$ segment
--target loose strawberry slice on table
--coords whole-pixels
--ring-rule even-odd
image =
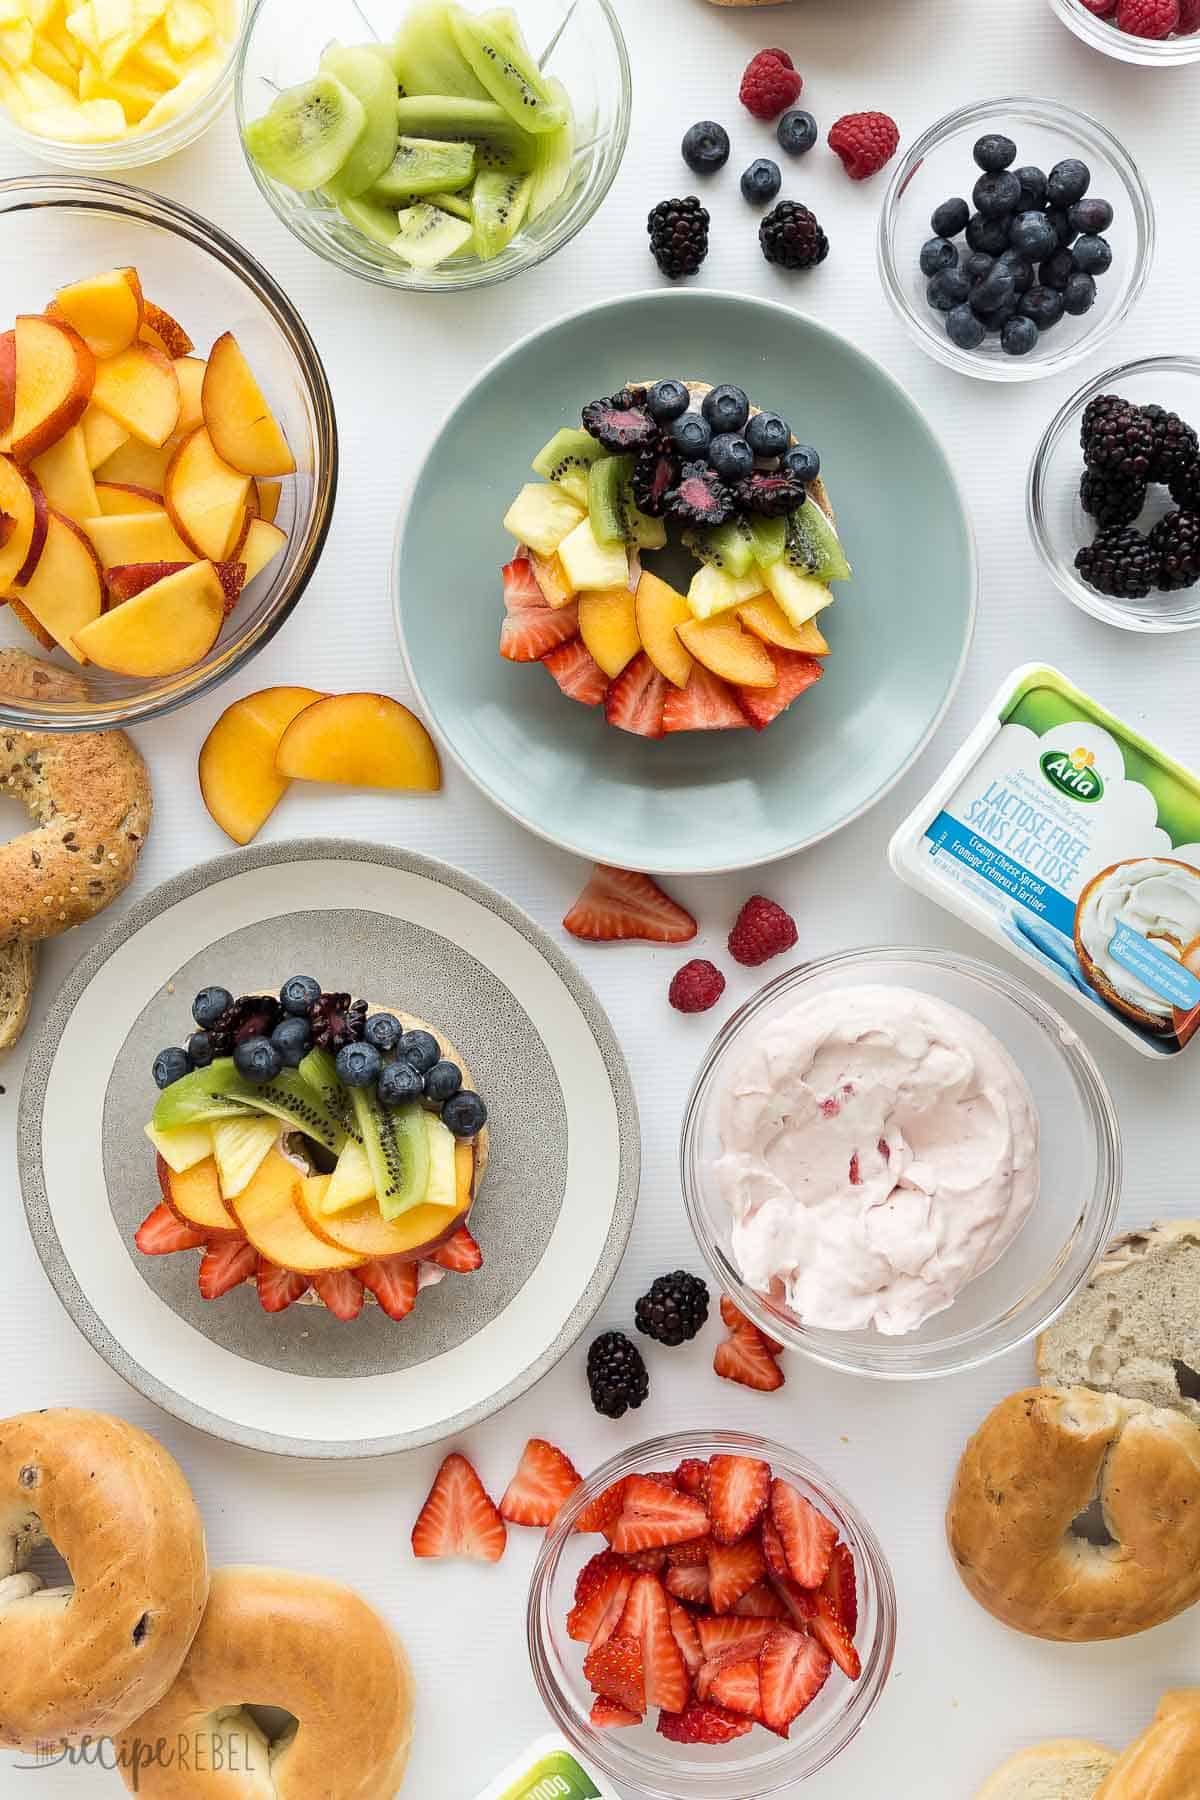
[[[560,1450],[545,1440],[535,1438],[528,1441],[515,1474],[500,1502],[500,1515],[510,1523],[534,1527],[551,1525],[563,1501],[580,1485],[582,1479],[568,1457]]]
[[[770,1495],[771,1471],[768,1464],[758,1459],[738,1455],[716,1454],[709,1461],[709,1492],[707,1502],[713,1537],[722,1545],[735,1544],[749,1533],[767,1508]]]
[[[607,1527],[611,1527],[619,1516],[623,1505],[626,1478],[621,1478],[604,1490],[585,1506],[575,1526],[576,1533],[604,1532]]]
[[[590,1642],[610,1600],[623,1580],[626,1584],[626,1591],[631,1582],[623,1561],[611,1551],[605,1550],[591,1557],[581,1570],[576,1581],[573,1607],[567,1619],[567,1633],[573,1640]]]
[[[468,1228],[462,1225],[438,1250],[432,1253],[428,1259],[443,1269],[460,1273],[473,1272],[482,1266],[483,1258],[482,1251]]]
[[[738,702],[753,728],[760,731],[765,729],[804,692],[821,678],[824,669],[818,659],[808,654],[767,646],[768,652],[775,661],[778,679],[774,688],[755,688],[742,687],[737,690]]]
[[[564,929],[578,938],[591,941],[639,939],[652,942],[681,943],[696,937],[696,920],[672,899],[647,875],[597,864],[587,885],[563,921]]]
[[[858,1612],[855,1566],[852,1553],[845,1543],[840,1541],[835,1545],[828,1572],[822,1585],[822,1592],[830,1601],[835,1613],[852,1638],[857,1628]]]
[[[256,1276],[259,1258],[254,1246],[243,1240],[234,1239],[213,1244],[207,1250],[201,1261],[198,1279],[201,1298],[210,1301],[218,1299],[245,1281]]]
[[[171,1254],[177,1251],[199,1248],[207,1243],[205,1234],[184,1224],[164,1202],[151,1211],[134,1235],[134,1243],[143,1254],[154,1256]]]
[[[453,1452],[441,1464],[429,1494],[412,1529],[412,1550],[418,1558],[440,1558],[458,1556],[494,1563],[503,1556],[507,1539],[505,1523],[469,1461],[461,1453]]]
[[[657,1729],[660,1734],[670,1741],[682,1744],[722,1745],[745,1735],[753,1729],[754,1721],[748,1717],[739,1716],[712,1702],[693,1700],[680,1714],[660,1712]]]
[[[605,1642],[590,1649],[583,1665],[584,1676],[594,1692],[628,1711],[643,1715],[646,1705],[645,1680],[642,1647],[637,1639],[614,1635]]]
[[[709,1556],[710,1603],[714,1612],[720,1614],[729,1611],[738,1600],[758,1583],[765,1573],[766,1566],[761,1549],[756,1539],[748,1539],[742,1543],[731,1545],[713,1544]]]
[[[620,1553],[631,1553],[693,1539],[708,1534],[708,1516],[702,1504],[670,1487],[665,1488],[643,1476],[627,1477],[622,1511],[612,1531],[612,1547]]]
[[[560,608],[550,608],[526,561],[517,559],[503,569],[505,615],[500,634],[500,655],[515,662],[537,662],[557,646],[579,634],[578,603],[572,602]]]
[[[831,1665],[826,1651],[810,1637],[783,1625],[774,1629],[762,1647],[758,1665],[760,1680],[763,1723],[785,1736],[792,1722],[811,1702],[827,1680]]]
[[[789,1616],[788,1610],[770,1580],[759,1582],[738,1599],[731,1610],[732,1615],[755,1620],[772,1619],[783,1619]]]
[[[777,1477],[771,1487],[771,1515],[781,1540],[791,1576],[802,1588],[820,1587],[828,1572],[837,1538],[836,1527],[790,1484]]]
[[[664,709],[668,693],[675,691],[644,652],[639,652],[608,688],[605,704],[606,721],[610,725],[636,735],[651,738],[659,738],[664,735]]]
[[[716,1659],[731,1651],[739,1652],[742,1657],[756,1656],[772,1629],[770,1622],[727,1615],[718,1617],[701,1615],[696,1620],[696,1630],[706,1660]]]
[[[687,685],[682,689],[671,687],[665,698],[663,718],[664,733],[701,730],[706,731],[746,728],[748,721],[738,704],[735,691],[730,685],[698,663],[694,663]]]
[[[673,1598],[669,1598],[668,1605],[671,1629],[689,1676],[694,1676],[704,1659],[705,1655],[693,1616],[680,1602]]]
[[[784,1375],[768,1348],[762,1334],[752,1328],[736,1330],[719,1345],[714,1353],[713,1368],[719,1376],[761,1392],[774,1392],[784,1384]]]
[[[372,1293],[389,1318],[399,1321],[408,1315],[415,1304],[418,1292],[418,1273],[416,1265],[389,1258],[370,1262],[359,1267],[354,1271],[364,1287]]]
[[[352,1270],[340,1270],[313,1275],[312,1285],[326,1307],[341,1321],[348,1322],[358,1317],[364,1304],[365,1290],[357,1272]]]
[[[309,1278],[296,1272],[282,1268],[260,1257],[257,1272],[257,1287],[260,1303],[265,1311],[272,1313],[282,1312],[308,1291],[310,1284]]]
[[[636,1638],[641,1644],[646,1702],[673,1711],[681,1710],[686,1703],[690,1687],[687,1668],[673,1632],[667,1594],[655,1575],[643,1573],[635,1578],[615,1637],[621,1639]]]
[[[857,1681],[861,1674],[861,1660],[850,1633],[837,1614],[829,1597],[822,1591],[815,1596],[814,1613],[808,1624],[810,1633],[851,1681]]]
[[[762,1702],[758,1659],[749,1659],[726,1662],[716,1673],[708,1685],[707,1697],[737,1713],[759,1718],[762,1712]]]
[[[581,636],[572,639],[545,655],[541,660],[564,694],[584,705],[595,706],[604,701],[609,689],[609,679],[587,650]]]
[[[719,1303],[720,1317],[731,1332],[741,1329],[756,1331],[772,1354],[777,1355],[782,1353],[783,1345],[756,1326],[745,1314],[740,1311],[728,1296],[722,1295]]]
[[[642,1715],[618,1705],[602,1695],[596,1698],[589,1714],[590,1722],[598,1728],[625,1728],[642,1723]]]

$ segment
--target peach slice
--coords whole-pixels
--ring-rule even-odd
[[[90,468],[95,471],[126,444],[130,442],[129,435],[119,423],[90,402],[81,421],[81,428],[84,434]]]
[[[258,505],[258,515],[266,524],[273,524],[277,517],[282,495],[282,483],[278,480],[266,480],[258,479],[255,483]]]
[[[211,1155],[181,1173],[171,1170],[160,1153],[157,1158],[157,1173],[164,1200],[181,1219],[214,1237],[232,1237],[240,1235],[240,1228],[222,1198],[216,1162]]]
[[[47,309],[49,317],[65,320],[85,341],[97,359],[111,358],[129,347],[137,339],[143,317],[143,294],[136,268],[121,268],[91,277],[60,289]]]
[[[9,451],[19,462],[28,463],[40,456],[81,420],[92,394],[98,365],[86,343],[69,325],[37,315],[19,316],[15,323],[16,373],[14,416],[8,432],[0,442],[0,450]]]
[[[16,345],[15,330],[9,329],[0,335],[0,438],[11,430],[15,411],[16,393]]]
[[[13,521],[0,548],[0,595],[31,578],[44,547],[47,528],[47,507],[40,487],[36,480],[7,457],[0,456],[0,513]]]
[[[142,486],[125,483],[117,483],[101,480],[94,483],[96,505],[88,516],[110,516],[151,512],[157,509],[165,510],[162,495]]]
[[[180,435],[189,434],[205,422],[203,410],[202,395],[206,366],[203,360],[193,357],[183,357],[175,360],[173,364],[180,387],[181,399],[181,410],[176,432]]]
[[[256,519],[251,522],[245,542],[238,554],[246,566],[246,585],[250,584],[286,547],[288,537],[278,527]]]
[[[91,517],[100,509],[81,423],[72,428],[30,466],[50,505],[75,520]]]
[[[176,674],[201,659],[216,641],[224,616],[224,590],[211,562],[191,564],[102,615],[74,633],[75,647],[87,658],[106,670],[129,676],[148,678]]]
[[[575,596],[577,591],[560,557],[555,553],[545,557],[531,551],[529,555],[530,569],[545,600],[551,608],[558,609],[568,604]]]
[[[97,479],[145,487],[158,494],[162,493],[167,468],[177,446],[173,439],[161,447],[147,446],[126,434],[124,441],[99,464],[93,467]]]
[[[167,468],[162,491],[169,516],[179,533],[200,555],[215,561],[222,559],[240,522],[250,485],[250,477],[230,467],[218,454],[207,429],[202,426],[181,441]]]
[[[17,596],[41,626],[77,661],[88,661],[88,652],[79,650],[74,640],[77,631],[99,621],[103,606],[104,593],[99,560],[86,534],[74,522],[52,509],[48,509],[47,532],[44,547],[32,574]]]
[[[353,786],[399,790],[437,791],[442,784],[438,753],[425,727],[407,708],[389,697],[367,693],[354,693],[321,699],[297,715],[284,732],[275,755],[275,769],[280,776]]]
[[[168,313],[154,302],[146,300],[144,304],[143,320],[139,336],[141,341],[158,349],[173,361],[190,355],[194,348],[193,341],[181,325]]]
[[[39,644],[45,650],[52,651],[58,647],[55,637],[44,628],[24,604],[14,597],[10,596],[7,603],[11,614]]]
[[[325,697],[310,688],[285,686],[266,689],[234,702],[213,725],[200,751],[198,767],[199,783],[204,803],[215,822],[237,844],[248,844],[257,834],[290,784],[275,771],[275,755],[281,736],[298,713]]]
[[[687,650],[711,672],[738,686],[769,688],[777,685],[778,675],[771,655],[759,638],[744,629],[736,620],[724,614],[704,621],[691,620],[678,626],[678,634]]]
[[[765,642],[787,650],[814,655],[828,654],[829,645],[812,618],[799,627],[793,625],[777,601],[766,593],[736,608],[737,616],[743,625]]]
[[[579,625],[585,647],[610,680],[615,678],[642,647],[637,625],[635,597],[626,587],[586,591],[579,597]]]
[[[246,474],[257,476],[284,476],[294,473],[297,464],[235,337],[227,331],[213,344],[203,382],[203,416],[217,453],[230,466]]]
[[[119,564],[157,562],[191,563],[197,560],[191,547],[182,541],[164,508],[149,508],[139,513],[95,516],[84,521],[84,528],[94,545],[105,568]]]
[[[331,1245],[366,1259],[400,1256],[413,1261],[433,1254],[458,1228],[472,1205],[475,1157],[473,1144],[457,1143],[455,1149],[457,1204],[453,1210],[446,1207],[420,1204],[391,1222],[384,1220],[374,1200],[340,1214],[328,1215],[321,1210],[321,1202],[329,1177],[301,1183],[298,1204],[308,1230]]]
[[[160,448],[177,431],[182,403],[179,381],[173,364],[161,351],[139,342],[97,365],[92,396],[96,404],[113,418],[132,436],[152,448]]]
[[[333,1269],[348,1269],[370,1259],[363,1254],[342,1250],[318,1237],[308,1227],[300,1211],[298,1201],[302,1178],[297,1168],[277,1151],[270,1152],[244,1190],[226,1203],[247,1238],[261,1254],[279,1266],[303,1273],[317,1273]]]
[[[686,686],[693,668],[693,659],[677,634],[677,627],[691,619],[692,615],[687,599],[651,572],[643,571],[635,598],[636,625],[644,650],[657,670],[678,689]]]
[[[256,484],[251,481],[247,490],[246,501],[240,517],[235,522],[225,549],[225,556],[230,559],[239,557],[244,548],[251,526],[258,517],[258,496]]]

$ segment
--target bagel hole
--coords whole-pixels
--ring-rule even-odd
[[[1098,1495],[1073,1520],[1070,1528],[1071,1534],[1099,1547],[1109,1546],[1117,1542],[1109,1531],[1104,1518],[1100,1499]]]
[[[74,1581],[69,1565],[59,1550],[50,1540],[46,1539],[35,1548],[24,1565],[26,1571],[35,1575],[42,1581],[44,1591],[74,1593]]]
[[[291,1738],[299,1728],[298,1718],[285,1709],[273,1706],[244,1703],[243,1708],[263,1733],[271,1750],[277,1749],[281,1743]]]
[[[1175,1359],[1173,1363],[1178,1391],[1181,1397],[1190,1400],[1200,1400],[1200,1373],[1181,1360]]]

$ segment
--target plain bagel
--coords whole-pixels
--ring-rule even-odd
[[[354,1591],[333,1581],[277,1569],[246,1566],[214,1571],[208,1608],[187,1659],[166,1696],[117,1739],[117,1757],[126,1786],[149,1800],[393,1800],[403,1778],[411,1743],[414,1689],[405,1651],[385,1621]],[[279,1708],[294,1715],[299,1727],[272,1743],[246,1706]]]
[[[1200,1800],[1200,1687],[1165,1693],[1160,1702],[1153,1721],[1125,1750],[1097,1791],[1094,1800]]]
[[[1093,1641],[1122,1637],[1150,1628],[1176,1615],[1200,1598],[1200,1428],[1176,1412],[1088,1389],[1032,1388],[1010,1395],[994,1408],[965,1447],[954,1480],[947,1516],[948,1541],[960,1575],[974,1597],[1006,1625],[1035,1636],[1062,1641]],[[1098,1499],[1112,1543],[1098,1545],[1072,1531],[1072,1522]]]
[[[117,1418],[73,1409],[57,1409],[0,1420],[0,1568],[0,1745],[30,1752],[49,1744],[114,1734],[159,1700],[175,1678],[204,1612],[209,1583],[203,1525],[185,1477],[168,1452],[138,1428]],[[75,1588],[49,1590],[25,1568],[33,1552],[49,1540],[69,1564]]]

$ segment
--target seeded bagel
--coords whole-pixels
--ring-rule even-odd
[[[9,1050],[19,1038],[27,1022],[36,978],[37,946],[14,940],[0,948],[0,1054]]]

